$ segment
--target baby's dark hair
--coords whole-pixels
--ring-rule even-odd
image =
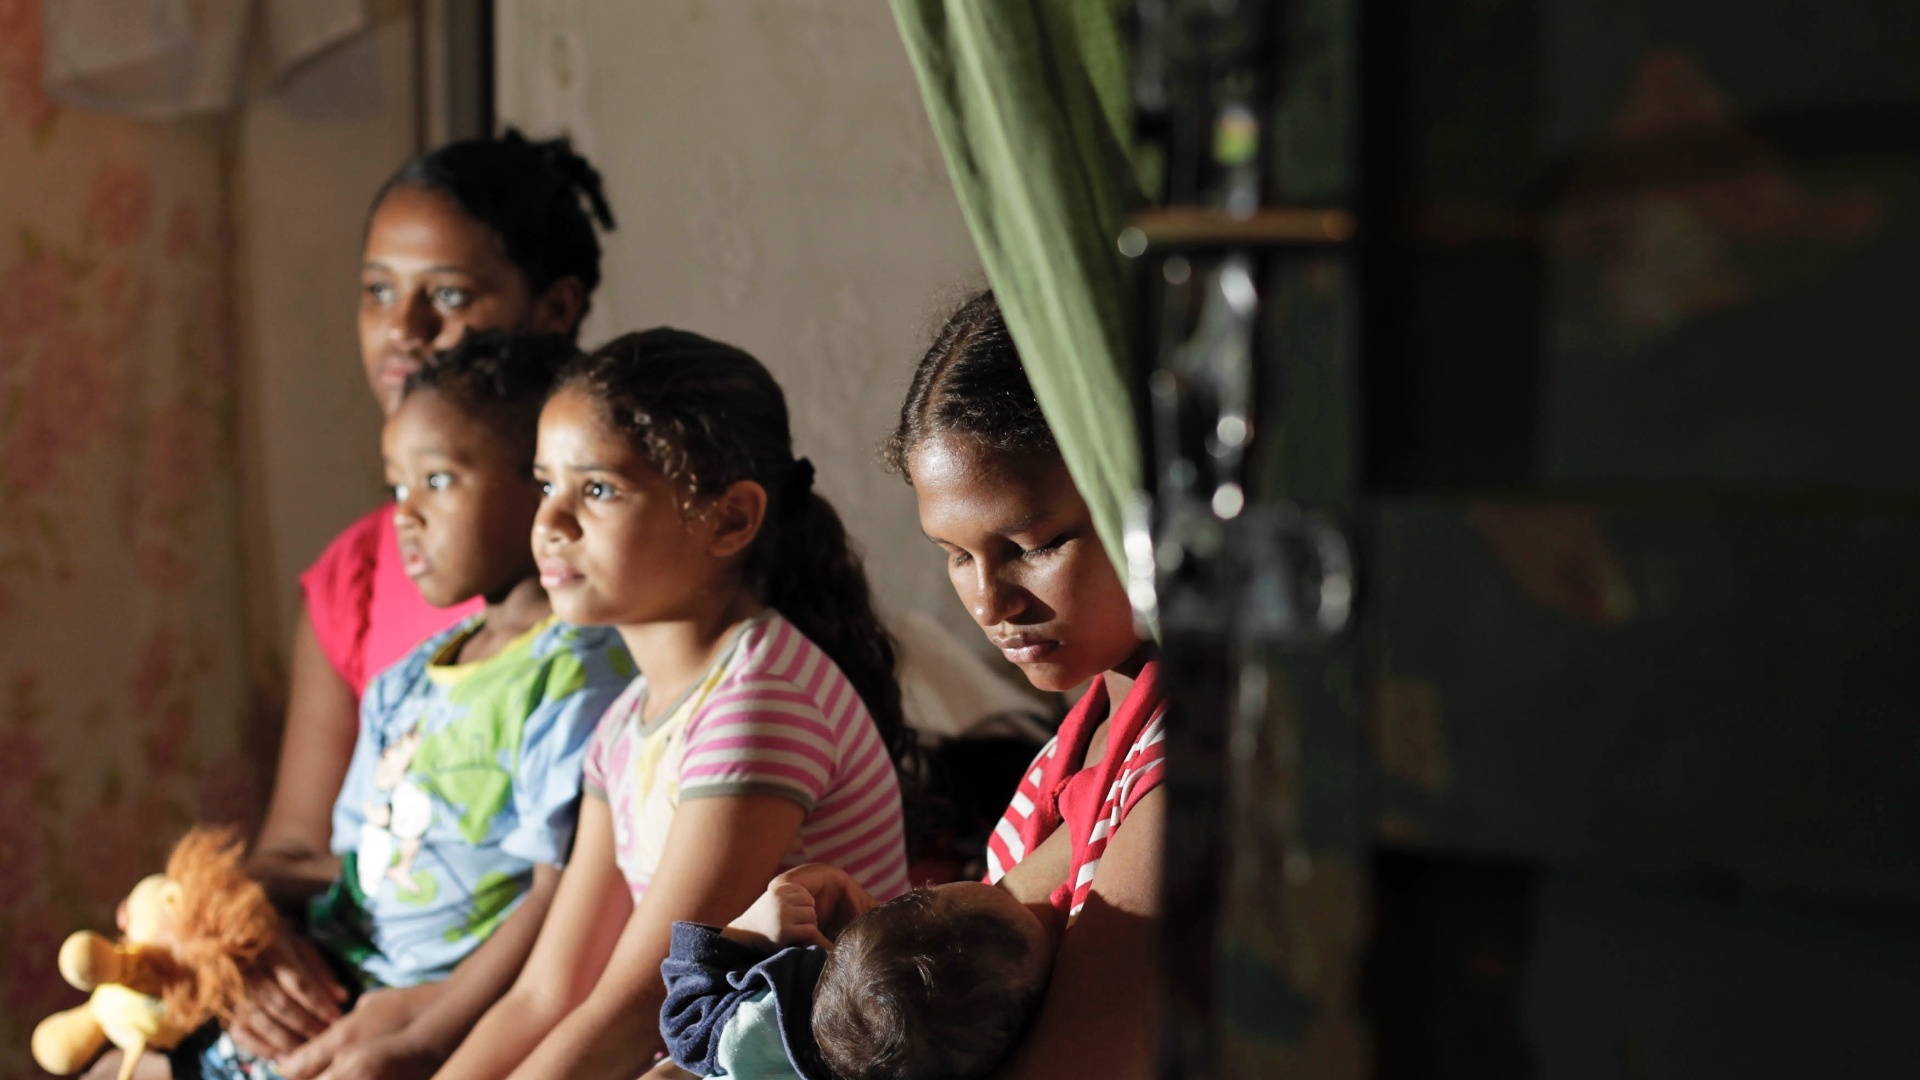
[[[375,211],[391,190],[402,187],[448,196],[465,213],[489,228],[500,239],[507,257],[526,277],[536,297],[565,277],[579,279],[589,302],[601,278],[601,249],[593,222],[610,231],[616,226],[597,170],[573,149],[567,138],[531,142],[517,130],[509,127],[501,137],[460,140],[424,153],[405,164],[382,185],[371,204]]]
[[[889,468],[912,483],[907,463],[917,446],[930,435],[953,434],[966,436],[999,453],[1058,455],[1056,442],[1038,403],[1000,309],[990,289],[973,295],[945,322],[915,370],[896,428],[883,444],[882,455]]]
[[[534,457],[539,415],[560,371],[580,354],[570,338],[564,336],[515,333],[502,330],[468,330],[455,345],[432,355],[421,367],[409,375],[403,387],[403,397],[428,388],[444,396],[459,409],[498,424],[503,438],[512,440],[529,467]]]
[[[1009,1053],[1022,1034],[1045,986],[1031,940],[1005,918],[985,911],[945,912],[935,891],[920,888],[879,907],[849,925],[836,941],[814,990],[812,1029],[823,1060],[840,1080],[896,1080],[901,1077],[958,1080],[983,1076]]]
[[[864,568],[835,509],[812,488],[812,464],[794,458],[784,393],[763,364],[742,350],[687,331],[662,328],[620,336],[564,370],[557,389],[577,389],[599,403],[603,418],[624,435],[647,461],[696,500],[716,495],[742,479],[760,484],[769,495],[765,521],[743,560],[746,583],[763,603],[777,610],[836,663],[866,706],[900,774],[903,795],[914,792],[915,738],[904,720],[894,644],[875,613]]]

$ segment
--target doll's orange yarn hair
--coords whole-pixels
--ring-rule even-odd
[[[196,826],[179,841],[168,861],[165,875],[182,890],[172,958],[181,977],[169,980],[161,996],[168,1014],[174,1017],[210,1017],[230,1021],[253,966],[279,934],[278,918],[263,888],[248,875],[243,866],[244,844],[232,829]]]

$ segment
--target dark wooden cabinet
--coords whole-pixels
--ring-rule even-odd
[[[1275,651],[1270,721],[1237,760],[1245,786],[1232,819],[1219,956],[1226,1071],[1241,1076],[1652,1078],[1920,1076],[1920,300],[1920,5],[1897,0],[1305,0],[1283,5],[1267,200],[1354,208],[1358,245],[1273,259],[1264,274],[1259,467],[1266,490],[1336,514],[1353,538],[1361,590],[1355,628],[1331,649]]]

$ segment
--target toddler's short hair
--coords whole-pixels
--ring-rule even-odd
[[[815,988],[813,1032],[825,1064],[842,1080],[889,1080],[906,1077],[951,1080],[981,1076],[998,1064],[1017,1042],[1044,989],[1047,966],[1038,962],[1033,942],[1015,923],[988,911],[949,911],[934,889],[911,891],[855,920],[838,938]]]
[[[571,339],[560,335],[518,333],[501,330],[469,330],[450,348],[434,353],[420,368],[409,375],[403,387],[403,396],[427,388],[445,396],[462,411],[502,422],[504,433],[523,449],[526,461],[532,462],[539,415],[561,368],[579,354]]]

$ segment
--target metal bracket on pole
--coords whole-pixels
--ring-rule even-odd
[[[1137,0],[1134,90],[1141,137],[1162,152],[1167,185],[1160,205],[1137,215],[1116,242],[1141,270],[1138,347],[1149,480],[1130,504],[1124,545],[1135,618],[1160,639],[1170,696],[1162,1076],[1221,1076],[1214,966],[1225,859],[1225,814],[1255,797],[1229,758],[1267,715],[1266,647],[1322,644],[1348,626],[1356,585],[1346,537],[1331,520],[1281,500],[1261,498],[1249,465],[1257,429],[1262,349],[1262,276],[1275,258],[1350,243],[1358,226],[1343,209],[1261,207],[1261,119],[1277,56],[1278,0]]]

